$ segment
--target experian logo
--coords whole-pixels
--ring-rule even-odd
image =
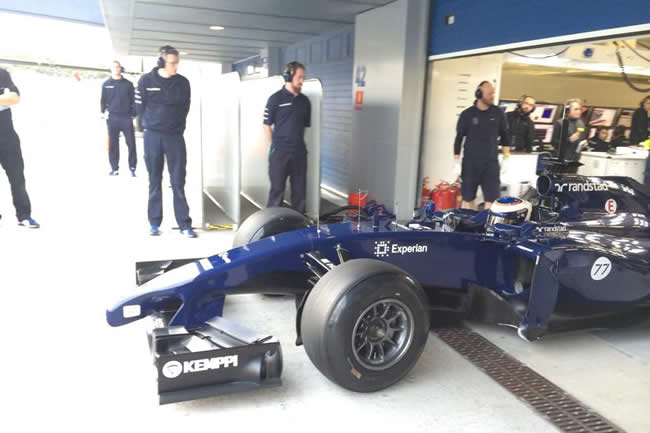
[[[376,257],[387,257],[391,255],[419,254],[428,252],[428,246],[418,244],[406,246],[407,245],[400,245],[395,243],[391,243],[391,241],[376,241],[375,244],[374,253]]]
[[[566,187],[566,192],[590,192],[607,191],[609,190],[608,186],[604,184],[584,183],[568,183],[564,184],[555,184],[555,188],[556,188],[558,192],[563,193]]]
[[[238,366],[238,355],[231,355],[233,356],[216,357],[212,358],[180,362],[175,360],[166,362],[162,368],[162,372],[165,377],[169,379],[173,379],[178,377],[182,374],[189,373],[193,373],[223,368],[236,367]]]

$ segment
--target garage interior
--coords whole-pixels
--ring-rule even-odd
[[[247,294],[227,297],[224,314],[228,319],[276,337],[282,345],[282,386],[161,405],[156,396],[156,374],[145,336],[152,323],[146,320],[115,329],[107,326],[105,310],[123,297],[135,293],[135,263],[211,256],[230,250],[238,227],[263,204],[268,188],[260,115],[268,95],[281,86],[284,64],[295,59],[304,64],[319,116],[309,133],[310,177],[311,218],[347,204],[350,193],[366,194],[405,221],[422,201],[424,178],[432,184],[457,181],[452,150],[459,114],[473,103],[475,86],[484,79],[495,83],[497,103],[504,111],[514,108],[521,95],[531,95],[559,121],[567,99],[582,98],[589,135],[602,125],[610,138],[618,125],[628,126],[630,114],[648,94],[631,88],[650,88],[650,8],[635,0],[626,13],[605,0],[589,7],[592,20],[569,34],[558,25],[536,26],[531,17],[516,23],[516,16],[530,12],[525,6],[508,12],[507,1],[473,10],[466,2],[415,0],[271,0],[104,0],[78,2],[68,8],[46,0],[39,6],[0,1],[0,36],[20,29],[36,35],[38,22],[52,34],[51,47],[43,36],[31,36],[37,42],[0,52],[0,65],[8,69],[22,93],[13,117],[23,148],[28,186],[42,229],[28,233],[14,229],[10,185],[0,180],[1,285],[7,294],[3,326],[18,330],[0,366],[8,373],[2,383],[8,395],[7,422],[16,431],[40,430],[59,425],[74,429],[111,430],[270,429],[274,431],[399,429],[416,432],[570,432],[577,424],[563,424],[549,411],[494,376],[500,365],[502,377],[532,375],[566,400],[595,420],[591,431],[650,432],[650,328],[604,329],[549,336],[534,342],[523,341],[514,329],[466,321],[457,335],[446,328],[431,331],[421,356],[407,376],[389,388],[373,393],[355,393],[336,385],[318,371],[296,341],[295,298]],[[170,44],[181,51],[180,73],[191,79],[192,101],[185,138],[188,148],[186,191],[199,238],[191,241],[177,237],[170,192],[165,191],[163,236],[154,239],[146,234],[147,177],[143,161],[136,177],[107,178],[105,124],[94,113],[111,58],[81,54],[82,35],[87,34],[89,54],[108,39],[112,56],[124,64],[127,77],[134,82],[156,64],[159,46]],[[584,151],[578,173],[587,176],[629,176],[643,184],[647,150],[629,144],[604,156]],[[515,195],[536,181],[537,151],[502,161],[502,195]],[[475,21],[488,12],[514,28],[490,39]],[[538,143],[548,144],[553,121],[536,122]],[[71,40],[56,39],[63,25],[75,27]],[[52,108],[53,91],[65,97],[60,109]],[[143,154],[142,135],[136,135],[139,155]],[[627,81],[623,77],[616,53],[620,52]],[[46,59],[39,52],[60,52]]]

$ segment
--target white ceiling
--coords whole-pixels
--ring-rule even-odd
[[[390,3],[393,0],[101,0],[105,20],[115,51],[122,55],[156,55],[158,47],[168,44],[188,53],[187,58],[228,63],[258,54],[262,48],[281,47],[312,37],[341,25],[353,23],[356,14]],[[219,31],[209,30],[210,25],[224,26],[225,30]]]

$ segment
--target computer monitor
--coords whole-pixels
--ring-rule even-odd
[[[535,130],[536,136],[539,141],[543,143],[550,143],[552,140],[554,125],[550,124],[535,124]]]
[[[627,128],[631,127],[632,116],[633,116],[635,110],[631,109],[622,109],[617,122],[617,126],[623,126]]]
[[[617,109],[611,108],[606,108],[594,107],[591,114],[589,122],[589,126],[595,126],[610,127],[613,125],[614,119],[616,115]]]
[[[530,116],[534,123],[542,123],[551,124],[554,120],[559,107],[558,105],[550,104],[537,104]]]

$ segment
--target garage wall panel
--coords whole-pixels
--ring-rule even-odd
[[[347,194],[348,165],[349,151],[351,144],[352,94],[353,72],[353,57],[354,25],[341,27],[335,31],[286,47],[283,53],[284,63],[294,60],[304,63],[307,69],[307,78],[319,78],[323,87],[321,138],[321,157],[322,185]]]
[[[203,192],[211,200],[235,223],[240,223],[240,162],[239,117],[240,75],[236,72],[219,75],[214,71],[206,70],[203,77],[205,87],[201,93],[202,135]]]
[[[648,26],[650,22],[650,2],[646,0],[626,0],[621,2],[608,0],[547,0],[543,2],[503,0],[480,1],[472,0],[437,0],[432,2],[431,17],[431,30],[429,54],[435,55],[543,39],[632,26]],[[455,24],[446,26],[446,16],[455,15]]]
[[[353,112],[352,134],[354,146],[349,160],[353,167],[350,171],[350,190],[368,190],[371,196],[397,214],[400,219],[410,218],[416,202],[424,90],[426,79],[426,60],[429,0],[398,0],[385,6],[357,15],[355,31],[355,66],[366,70],[364,82],[355,84],[355,91],[363,92],[363,102]]]

